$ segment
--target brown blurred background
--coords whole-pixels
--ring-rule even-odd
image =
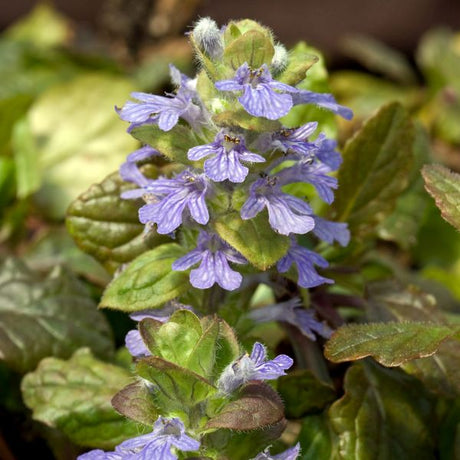
[[[408,54],[412,53],[421,35],[432,26],[443,25],[460,30],[460,0],[454,0],[250,0],[215,1],[206,0],[54,0],[53,4],[63,13],[76,21],[80,28],[88,30],[127,36],[130,42],[148,39],[153,42],[159,38],[183,33],[186,28],[197,16],[212,16],[220,25],[231,19],[246,17],[258,20],[274,29],[279,40],[288,45],[302,38],[323,50],[331,61],[336,61],[340,56],[341,42],[346,34],[361,33],[370,35]],[[4,0],[1,11],[0,27],[4,28],[19,17],[27,13],[38,2],[33,0],[17,0],[11,3]]]

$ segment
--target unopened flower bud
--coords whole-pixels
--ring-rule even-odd
[[[220,59],[223,53],[223,42],[221,34],[216,22],[206,16],[197,21],[193,30],[193,36],[199,48],[206,54],[213,59]]]
[[[286,68],[288,61],[288,53],[285,47],[280,44],[276,44],[274,47],[275,52],[271,62],[271,66],[272,74],[276,75],[282,72]]]

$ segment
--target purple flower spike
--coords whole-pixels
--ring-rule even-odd
[[[274,380],[281,376],[286,375],[285,370],[290,368],[293,363],[293,359],[286,355],[278,355],[274,360],[266,361],[266,349],[260,342],[255,342],[251,355],[246,354],[226,367],[219,378],[216,386],[225,394],[230,394],[239,387],[250,380]]]
[[[203,116],[201,112],[201,108],[192,101],[197,98],[194,88],[194,81],[179,72],[175,67],[171,66],[171,76],[174,84],[180,85],[175,96],[164,97],[141,92],[132,92],[130,96],[138,102],[128,101],[121,109],[117,110],[121,119],[131,123],[129,130],[144,124],[155,123],[164,131],[169,131],[176,125],[180,117],[193,126],[199,125],[203,120]]]
[[[215,83],[217,89],[223,91],[243,91],[243,95],[238,98],[239,102],[243,105],[244,109],[250,114],[257,117],[264,117],[273,120],[281,118],[289,112],[293,104],[291,94],[282,94],[275,91],[278,90],[287,93],[299,91],[293,87],[274,80],[265,64],[257,70],[250,69],[246,62],[240,67],[238,68],[233,79],[219,81]]]
[[[274,455],[270,454],[269,447],[262,452],[257,455],[253,460],[296,460],[300,452],[300,445],[298,442],[295,446],[287,450],[282,453]]]
[[[316,236],[327,243],[332,244],[335,240],[342,246],[347,246],[350,240],[350,232],[346,223],[328,221],[319,217],[314,216],[315,222],[315,226],[313,232]]]
[[[168,234],[174,231],[181,225],[183,218],[183,213],[187,209],[194,220],[200,224],[206,224],[209,220],[209,213],[206,205],[205,198],[209,190],[209,180],[202,174],[194,174],[187,170],[170,179],[164,178],[153,180],[148,180],[147,184],[142,188],[124,192],[121,196],[128,199],[143,197],[148,203],[139,209],[139,216],[140,222],[151,225],[157,224],[157,232],[161,234]]]
[[[207,156],[212,155],[212,157],[204,162],[204,171],[209,178],[216,182],[220,182],[227,179],[235,183],[240,183],[244,181],[249,171],[248,168],[242,165],[240,161],[249,162],[266,162],[263,157],[247,150],[243,137],[237,136],[232,136],[221,131],[217,135],[213,143],[192,148],[188,152],[188,158],[191,160],[199,160]]]
[[[172,451],[172,449],[177,449],[184,452],[193,451],[197,451],[200,447],[200,442],[185,434],[185,427],[181,420],[177,418],[166,419],[160,416],[155,423],[151,433],[126,440],[116,447],[115,452],[105,452],[99,449],[91,451],[78,457],[79,460],[145,460],[149,459],[162,460],[177,460],[178,457]]]
[[[313,211],[304,201],[291,195],[282,192],[276,176],[260,179],[252,184],[250,190],[250,196],[241,209],[241,217],[245,220],[253,218],[266,207],[269,215],[269,222],[272,228],[280,234],[287,235],[291,233],[304,234],[312,230],[314,227]]]
[[[145,178],[145,176],[138,170],[137,162],[145,160],[152,157],[161,154],[156,150],[149,146],[145,146],[128,155],[126,160],[121,166],[119,170],[120,175],[123,180],[127,182],[131,182],[135,183],[140,186],[144,186],[148,184],[149,180]]]
[[[197,248],[193,250],[172,264],[173,270],[184,271],[201,261],[199,268],[192,270],[190,274],[190,281],[193,286],[200,289],[205,289],[209,288],[217,282],[222,288],[230,291],[237,289],[241,284],[243,275],[231,269],[228,262],[243,264],[247,263],[246,259],[216,235],[211,235],[205,232],[201,232],[198,241]]]
[[[332,94],[322,93],[317,93],[305,90],[296,89],[292,94],[293,105],[306,104],[313,104],[331,111],[334,113],[339,115],[345,119],[351,120],[353,116],[352,110],[344,106],[338,104]]]
[[[295,298],[288,301],[259,308],[254,309],[249,312],[248,317],[258,323],[274,321],[280,321],[289,323],[299,329],[301,333],[312,341],[316,340],[315,332],[325,338],[330,338],[332,331],[326,324],[317,320],[313,310],[303,308],[300,299]]]
[[[299,245],[294,241],[292,241],[290,249],[287,253],[277,264],[278,271],[281,273],[287,272],[293,263],[297,266],[297,270],[299,275],[298,282],[299,285],[305,288],[311,288],[326,283],[331,284],[335,281],[321,276],[315,271],[314,264],[324,268],[328,266],[328,262],[322,257],[314,252],[307,249]]]

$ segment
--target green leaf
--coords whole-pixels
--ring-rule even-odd
[[[311,53],[314,50],[304,42],[299,42],[289,52],[289,59],[287,67],[280,76],[278,80],[286,84],[294,86],[296,85],[306,78],[307,71],[315,64],[319,61],[319,57]]]
[[[0,154],[3,155],[8,153],[10,149],[10,142],[14,126],[17,121],[24,116],[32,101],[32,96],[27,94],[19,94],[11,97],[0,99],[0,117],[2,121],[0,128]],[[17,143],[21,141],[16,138]]]
[[[39,238],[30,245],[24,255],[23,259],[33,270],[46,271],[50,270],[57,265],[65,265],[70,268],[73,272],[89,280],[93,283],[104,287],[111,280],[111,276],[107,272],[95,259],[78,248],[75,242],[65,228],[59,227],[57,228],[52,228],[47,231],[43,231]]]
[[[132,378],[127,370],[95,359],[87,349],[80,349],[67,361],[54,358],[47,358],[43,360],[35,371],[26,375],[22,382],[22,392],[25,403],[33,412],[34,419],[61,430],[75,443],[80,445],[111,450],[118,444],[126,439],[139,435],[140,426],[128,420],[116,412],[111,405],[111,399],[114,394],[129,383]]]
[[[425,386],[433,392],[442,396],[453,398],[460,396],[460,369],[458,364],[460,353],[460,343],[457,341],[450,340],[440,344],[436,354],[431,357],[413,360],[404,364],[402,368],[405,372],[416,377],[423,382]]]
[[[430,141],[427,133],[420,123],[415,123],[415,136],[413,150],[415,159],[407,189],[403,192],[397,200],[394,212],[382,221],[378,228],[378,234],[380,238],[398,243],[402,249],[407,250],[416,244],[418,233],[425,217],[429,198],[426,193],[423,186],[423,180],[420,174],[420,170],[424,164],[430,161],[431,150]]]
[[[131,261],[152,247],[169,240],[169,238],[152,231],[144,234],[144,225],[139,222],[138,210],[141,205],[141,200],[125,200],[120,197],[121,193],[132,188],[132,185],[122,181],[117,172],[107,177],[100,183],[92,185],[89,189],[71,204],[67,213],[67,228],[80,248],[94,257],[104,265],[108,271],[113,272],[122,265]]]
[[[223,59],[224,63],[236,70],[246,62],[251,69],[257,69],[264,64],[270,65],[274,54],[274,48],[272,42],[268,33],[256,30],[250,30],[233,40],[230,44],[225,47]]]
[[[206,429],[230,429],[239,431],[250,430],[255,430],[277,424],[283,421],[284,417],[284,410],[282,401],[277,393],[269,386],[262,382],[255,382],[247,384],[241,389],[237,399],[227,404],[218,415],[210,419],[206,426]]]
[[[274,232],[267,223],[265,213],[260,214],[254,218],[249,220],[242,220],[238,212],[233,212],[225,215],[218,216],[214,224],[216,230],[220,237],[227,242],[243,255],[253,265],[262,270],[266,270],[278,261],[287,251],[289,247],[289,238]]]
[[[338,448],[337,437],[333,431],[329,420],[323,415],[311,415],[303,419],[301,429],[298,440],[301,446],[301,454],[298,460],[317,460],[321,459],[328,460],[338,460],[341,458],[338,453]]]
[[[458,230],[460,230],[460,174],[455,173],[440,165],[427,165],[422,169],[422,173],[425,183],[425,188],[435,200],[437,207],[440,209],[442,217]]]
[[[215,349],[214,372],[214,377],[217,378],[222,372],[226,366],[238,358],[241,354],[239,344],[235,332],[226,321],[219,319],[219,332]],[[213,320],[209,317],[205,317],[201,319],[202,325],[204,330],[208,329]]]
[[[177,411],[187,414],[189,409],[213,395],[217,390],[210,382],[193,372],[177,365],[157,357],[147,357],[138,362],[136,368],[139,375],[154,384],[157,389],[152,393],[156,404],[162,413],[169,413]]]
[[[179,310],[173,314],[169,320],[165,323],[156,331],[155,338],[156,348],[161,358],[183,367],[187,367],[190,356],[194,348],[199,341],[202,334],[202,330],[200,322],[197,316],[188,310]]]
[[[191,164],[187,157],[187,153],[190,148],[196,146],[197,142],[192,130],[182,125],[177,125],[169,131],[162,131],[157,125],[151,124],[135,127],[130,134],[136,139],[155,148],[169,159],[173,161],[185,164]]]
[[[171,265],[175,260],[184,255],[183,249],[175,243],[167,243],[159,246],[139,256],[116,278],[109,285],[103,295],[100,306],[106,308],[111,308],[128,312],[132,312],[150,308],[156,308],[178,296],[189,288],[188,277],[186,273],[172,270]]]
[[[450,300],[444,297],[434,296],[421,290],[414,285],[404,286],[393,281],[382,281],[369,284],[366,288],[367,294],[367,302],[366,306],[367,316],[371,321],[429,321],[434,322],[438,325],[444,326],[446,322],[445,316],[437,305],[437,299],[446,308]],[[452,397],[460,393],[460,377],[457,363],[460,352],[460,341],[448,340],[440,344],[435,354],[430,357],[412,360],[403,364],[402,368],[408,373],[420,379],[431,391],[444,396]]]
[[[339,437],[340,452],[341,458],[357,460],[372,460],[382,459],[403,460],[414,458],[430,460],[434,458],[434,443],[430,429],[434,409],[423,388],[418,382],[395,369],[384,369],[373,363],[367,362],[353,365],[348,371],[345,378],[345,395],[330,407],[329,416],[333,428]]]
[[[218,346],[218,337],[220,329],[220,322],[216,317],[208,323],[206,328],[203,331],[199,339],[192,349],[187,361],[187,368],[206,378],[212,378],[214,367],[216,356],[216,350]]]
[[[412,322],[400,323],[389,323],[355,324],[343,326],[336,331],[326,345],[325,352],[326,358],[334,362],[340,362],[356,360],[371,356],[381,364],[387,366],[398,366],[408,361],[433,355],[437,350],[442,342],[460,331],[460,326],[456,328],[429,323]]]
[[[322,382],[316,378],[312,372],[308,370],[299,370],[291,372],[287,376],[283,376],[278,379],[278,384],[277,389],[280,394],[285,406],[286,416],[289,418],[299,418],[306,414],[320,411],[337,397],[332,386]]]
[[[127,80],[117,76],[93,73],[77,77],[65,83],[54,86],[40,95],[28,113],[28,120],[36,152],[39,172],[43,180],[43,186],[35,196],[36,201],[42,208],[42,212],[54,218],[62,218],[70,202],[107,174],[117,169],[129,152],[137,148],[137,143],[123,131],[121,122],[113,109],[114,104],[124,101],[132,89],[132,84]]]
[[[354,240],[371,237],[375,232],[376,226],[393,211],[400,193],[406,188],[408,181],[408,174],[413,155],[412,150],[414,135],[413,126],[408,115],[399,103],[393,103],[382,108],[378,113],[368,120],[357,134],[347,143],[343,154],[344,162],[339,171],[338,177],[339,185],[339,192],[333,204],[336,220],[348,222]]]
[[[17,196],[21,199],[26,197],[38,190],[41,185],[42,180],[41,175],[38,169],[38,161],[37,154],[27,119],[22,119],[14,125],[11,141],[14,154],[17,190]]]
[[[151,389],[146,386],[144,382],[140,381],[140,382],[131,383],[114,395],[111,401],[112,406],[121,414],[133,420],[144,424],[150,426],[154,424],[158,417],[157,409],[154,403],[154,400]]]
[[[0,359],[4,360],[10,367],[21,373],[34,369],[42,358],[53,355],[65,358],[81,346],[90,346],[98,355],[107,356],[113,354],[113,346],[110,328],[103,315],[96,310],[96,305],[82,284],[69,272],[58,266],[44,280],[32,273],[19,261],[9,259],[0,267]]]

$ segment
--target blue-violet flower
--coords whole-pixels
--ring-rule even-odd
[[[281,192],[281,186],[276,176],[259,179],[251,185],[249,197],[241,209],[241,216],[245,221],[254,217],[266,207],[268,211],[270,226],[280,234],[287,235],[291,233],[304,234],[312,230],[314,227],[313,210],[303,200],[288,194]]]
[[[245,143],[244,138],[240,136],[234,136],[227,134],[221,130],[216,136],[213,143],[191,148],[188,152],[188,158],[191,160],[199,160],[212,154],[212,158],[206,160],[204,164],[204,170],[206,175],[215,182],[220,182],[227,179],[235,183],[240,183],[244,181],[248,173],[248,168],[242,165],[240,161],[249,162],[266,162],[263,157],[247,150]]]
[[[281,376],[286,375],[285,370],[290,368],[294,361],[288,356],[283,354],[270,361],[266,361],[266,349],[261,343],[256,342],[250,355],[246,354],[226,367],[219,378],[216,386],[225,394],[230,394],[239,387],[250,380],[271,380],[276,379]]]
[[[201,261],[199,268],[192,270],[190,274],[190,281],[193,286],[200,289],[205,289],[210,287],[217,282],[222,288],[230,291],[238,288],[242,281],[242,275],[231,269],[228,262],[243,264],[247,263],[246,259],[234,249],[222,240],[216,235],[207,233],[202,231],[199,236],[196,248],[172,264],[173,270],[184,271]]]

